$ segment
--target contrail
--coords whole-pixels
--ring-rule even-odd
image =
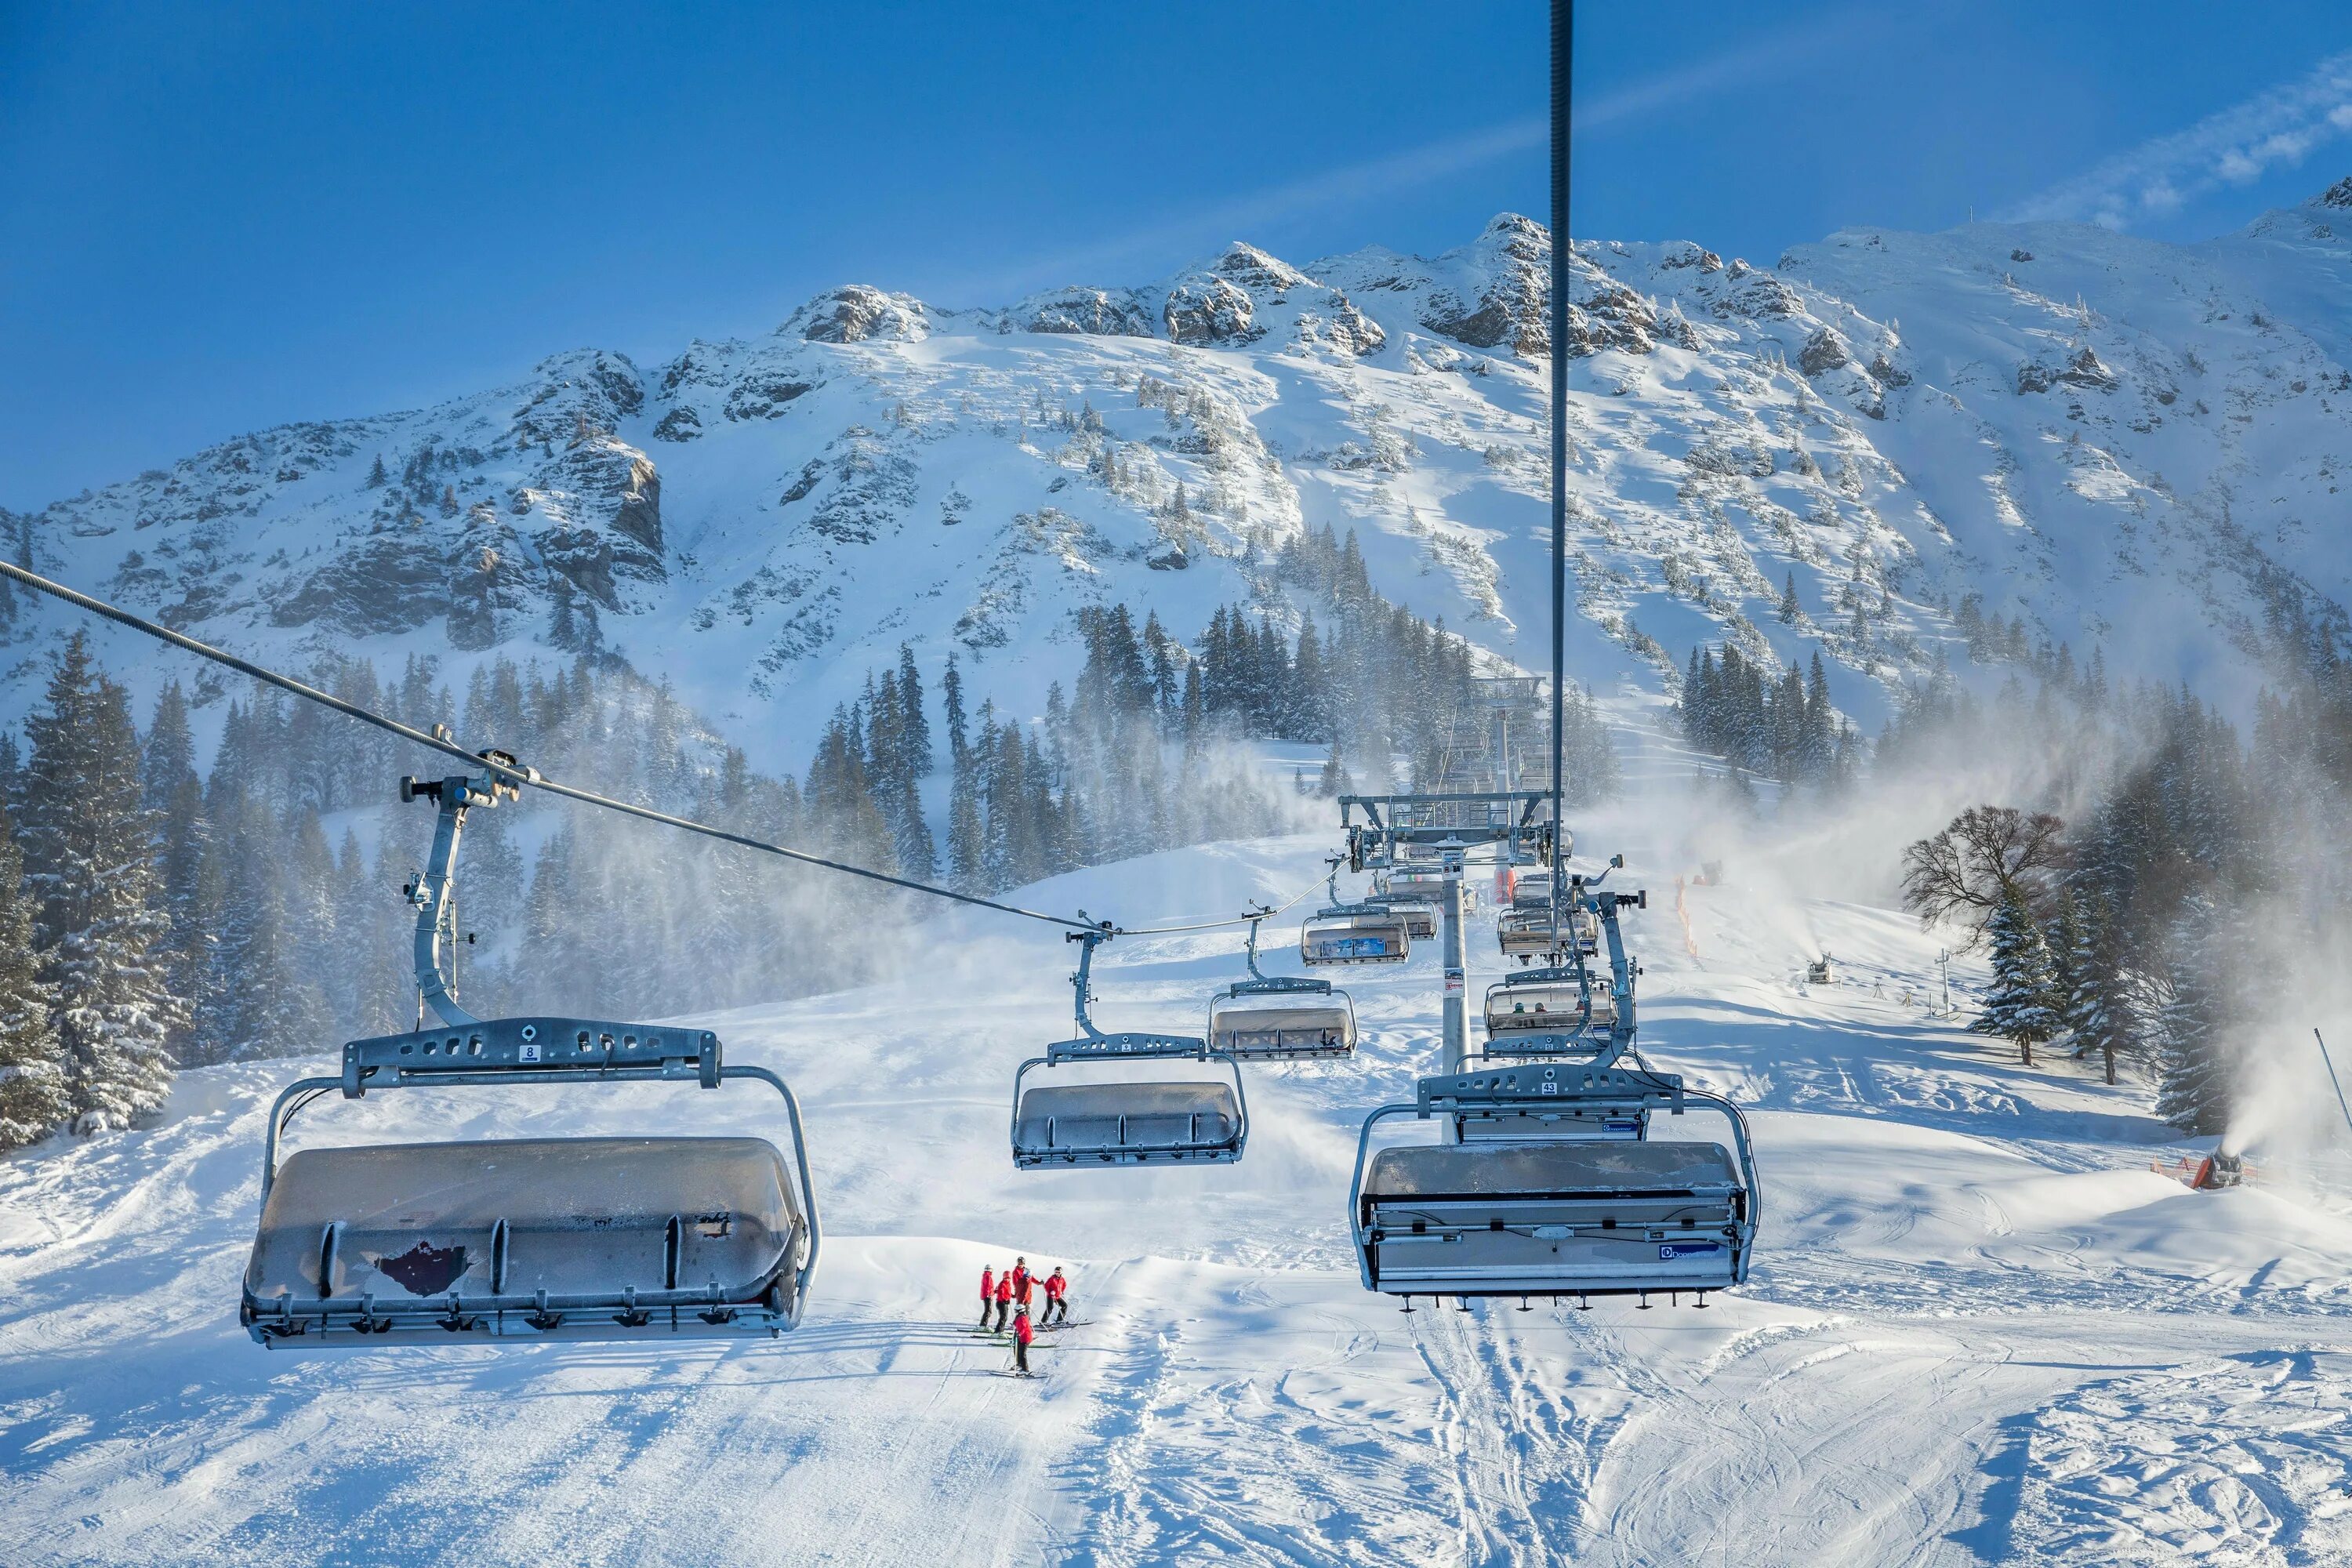
[[[2153,139],[2023,201],[2003,216],[2011,221],[2084,220],[2116,228],[2176,210],[2186,203],[2224,185],[2245,185],[2275,168],[2296,166],[2315,148],[2352,132],[2352,50],[2330,57],[2298,80],[2276,86],[2173,133]]]
[[[1447,179],[1513,155],[1536,151],[1548,144],[1549,121],[1538,114],[1442,138],[1397,153],[1328,169],[1055,254],[1034,258],[992,275],[967,279],[965,289],[984,298],[1017,289],[1092,279],[1114,264],[1211,245],[1304,212],[1352,206]],[[1578,129],[1597,129],[1670,108],[1855,40],[1856,29],[1879,18],[1872,7],[1853,5],[1803,32],[1784,34],[1765,44],[1733,49],[1580,101],[1575,119]]]

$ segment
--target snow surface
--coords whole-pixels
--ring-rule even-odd
[[[2351,1204],[2295,1181],[2201,1195],[2147,1168],[2179,1152],[2137,1087],[2109,1089],[2070,1063],[2029,1069],[1930,1012],[1937,938],[1889,910],[1787,896],[1764,874],[1687,891],[1691,955],[1670,892],[1685,849],[1628,815],[1579,825],[1588,849],[1624,847],[1652,906],[1627,918],[1643,962],[1646,1055],[1751,1104],[1767,1203],[1753,1282],[1706,1308],[1416,1310],[1360,1290],[1344,1237],[1344,1197],[1360,1118],[1434,1062],[1438,982],[1430,946],[1399,972],[1348,976],[1364,1024],[1359,1061],[1250,1069],[1251,1140],[1237,1167],[1160,1173],[1016,1173],[1004,1147],[1013,1068],[1066,1026],[1068,952],[1057,935],[952,917],[924,928],[908,981],[714,1016],[734,1058],[779,1068],[803,1094],[829,1236],[806,1326],[778,1342],[469,1347],[292,1356],[257,1348],[233,1322],[268,1096],[306,1063],[242,1065],[184,1074],[165,1124],[0,1162],[0,1563],[2326,1563],[2352,1560]],[[299,1124],[298,1141],[633,1130],[776,1132],[761,1096],[646,1088],[331,1100]],[[1023,896],[1141,923],[1297,892],[1318,875],[1320,837],[1211,846],[1070,875]],[[1102,1022],[1185,1027],[1239,967],[1236,931],[1119,941],[1097,966]],[[1014,1257],[1071,1269],[1079,1326],[1038,1351],[1041,1382],[1001,1378],[1008,1352],[967,1332],[979,1268]],[[1837,985],[1802,987],[1802,963],[1826,947],[1841,963]],[[1496,973],[1490,927],[1471,950],[1475,980]]]

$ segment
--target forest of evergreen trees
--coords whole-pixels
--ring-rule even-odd
[[[1077,612],[1084,660],[1072,689],[1052,689],[1043,715],[1027,721],[971,697],[952,658],[933,704],[910,648],[827,722],[803,778],[764,776],[670,695],[609,658],[583,655],[565,668],[482,664],[457,694],[418,657],[389,680],[364,660],[328,658],[304,674],[317,686],[421,730],[443,723],[469,745],[495,745],[571,784],[888,872],[990,892],[1121,856],[1328,820],[1240,742],[1271,738],[1326,747],[1325,795],[1359,768],[1375,783],[1434,755],[1448,714],[1475,700],[1470,647],[1375,594],[1355,545],[1324,531],[1286,550],[1278,574],[1308,609],[1287,636],[1266,613],[1228,606],[1190,644],[1120,605]],[[23,742],[0,742],[0,1148],[26,1143],[59,1127],[119,1127],[160,1110],[174,1068],[309,1052],[415,1026],[406,885],[423,862],[434,822],[429,807],[387,804],[397,777],[446,773],[446,759],[271,689],[163,687],[142,735],[127,698],[78,635],[67,642]],[[457,983],[466,1005],[483,1015],[535,1010],[640,1018],[734,1005],[870,977],[888,956],[872,936],[912,898],[526,793],[524,801],[470,815],[457,871]],[[1614,778],[1604,730],[1580,706],[1592,779]],[[201,767],[191,710],[220,703],[219,742]]]
[[[1718,658],[1714,648],[1693,649],[1683,682],[1677,715],[1684,736],[1696,746],[1748,771],[1788,784],[1834,784],[1850,782],[1860,763],[1862,748],[1850,725],[1838,717],[1829,697],[1824,660],[1817,649],[1807,675],[1793,663],[1777,675],[1726,643]]]

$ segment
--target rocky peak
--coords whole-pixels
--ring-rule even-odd
[[[1182,277],[1170,287],[1162,309],[1163,321],[1169,339],[1179,343],[1248,343],[1264,336],[1264,329],[1256,324],[1255,302],[1248,289],[1214,272],[1202,271]]]
[[[2314,200],[2310,205],[2336,209],[2352,209],[2352,175],[2347,175],[2332,185]]]
[[[798,335],[807,342],[843,344],[868,342],[918,342],[929,337],[929,328],[926,305],[910,295],[887,293],[866,285],[846,285],[819,295],[794,311],[778,330],[780,335]]]
[[[1114,290],[1074,286],[1031,295],[1006,310],[999,320],[1004,331],[1147,337],[1154,335],[1150,314],[1132,290]]]
[[[1276,293],[1307,283],[1308,279],[1287,264],[1248,244],[1235,241],[1209,269],[1233,280],[1254,292]]]

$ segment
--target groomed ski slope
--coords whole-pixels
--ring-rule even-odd
[[[1248,1157],[1226,1170],[1024,1175],[1005,1152],[1013,1067],[1067,1025],[1069,951],[1056,933],[951,919],[919,928],[906,982],[714,1017],[733,1058],[778,1067],[803,1094],[829,1238],[807,1326],[777,1343],[468,1347],[302,1356],[262,1352],[233,1322],[268,1096],[300,1063],[187,1073],[163,1126],[0,1162],[0,1563],[2325,1563],[2352,1561],[2351,1203],[2291,1184],[2199,1195],[2147,1168],[2178,1152],[2137,1089],[2107,1089],[2069,1064],[2032,1071],[1927,1012],[1937,942],[1895,911],[1778,895],[1759,879],[1690,890],[1686,952],[1662,831],[1627,816],[1578,824],[1585,848],[1623,848],[1653,902],[1626,923],[1642,960],[1645,1054],[1752,1105],[1767,1202],[1753,1284],[1706,1309],[1399,1310],[1359,1288],[1342,1221],[1358,1122],[1436,1058],[1435,944],[1400,971],[1349,977],[1365,1027],[1356,1064],[1252,1068]],[[777,1131],[768,1101],[751,1092],[632,1089],[322,1101],[300,1126],[306,1142],[637,1130]],[[1294,894],[1320,871],[1318,837],[1184,850],[1057,879],[1025,900],[1142,922]],[[1205,994],[1239,971],[1237,931],[1115,942],[1098,965],[1101,1022],[1196,1028]],[[968,1333],[980,1268],[1021,1255],[1072,1269],[1079,1326],[1039,1349],[1042,1382],[1001,1378],[1008,1351]],[[1800,990],[1801,962],[1825,947],[1842,961],[1840,984]],[[1497,970],[1486,924],[1473,929],[1474,992]]]

